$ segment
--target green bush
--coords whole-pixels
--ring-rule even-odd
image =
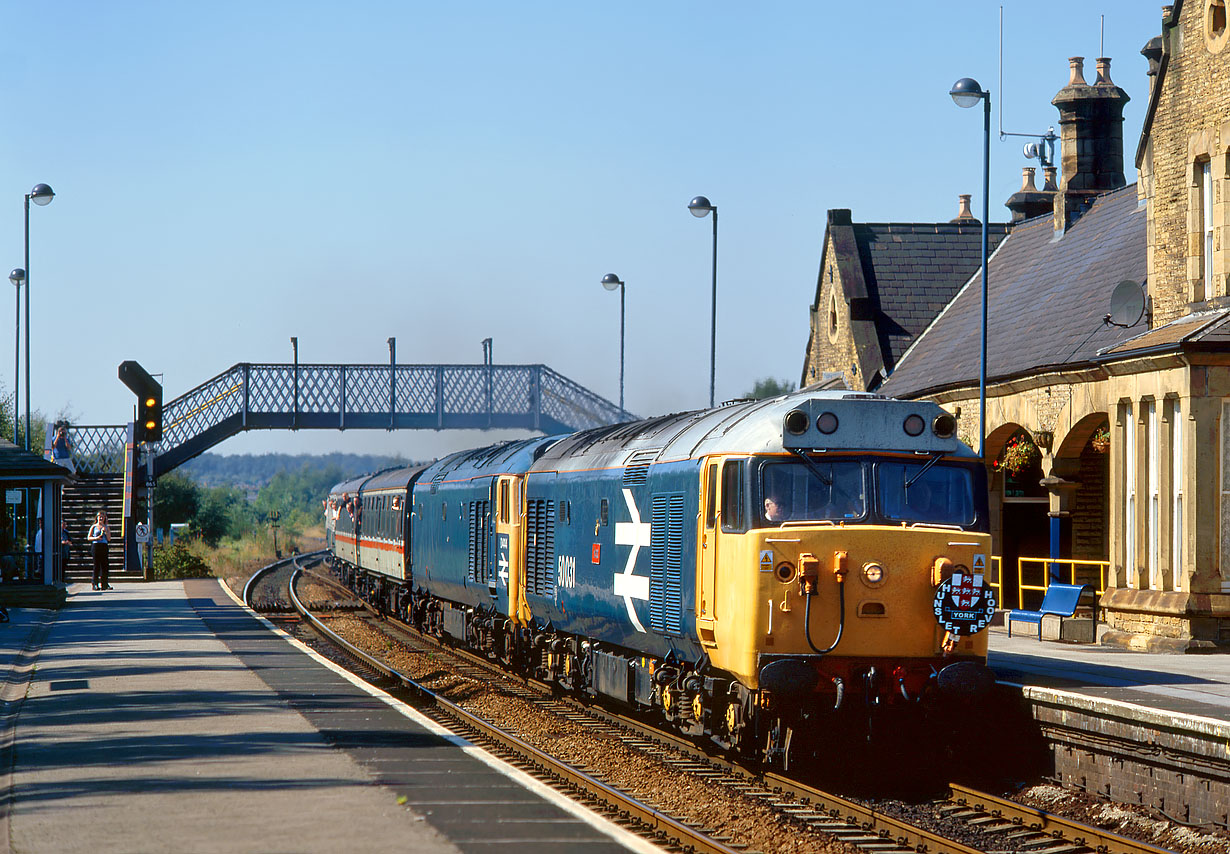
[[[154,548],[153,560],[154,578],[158,580],[170,580],[213,576],[207,561],[191,550],[184,542],[178,541],[169,546]]]

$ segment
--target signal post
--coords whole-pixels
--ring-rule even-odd
[[[128,426],[125,460],[122,534],[124,545],[124,565],[127,570],[141,570],[145,580],[152,580],[153,491],[155,483],[151,445],[161,440],[163,427],[163,388],[137,361],[127,360],[119,365],[118,378],[137,396],[136,417]],[[135,518],[142,487],[146,505],[145,521],[139,523]],[[145,560],[143,566],[139,554],[140,545],[145,545]]]

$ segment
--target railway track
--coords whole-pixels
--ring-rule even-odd
[[[505,691],[552,714],[620,741],[630,748],[651,755],[675,770],[763,803],[780,815],[867,852],[944,854],[1028,851],[1043,854],[1166,854],[1166,850],[955,784],[946,800],[928,806],[945,830],[932,830],[906,820],[883,806],[840,797],[778,774],[760,774],[706,754],[688,741],[625,716],[552,695],[548,686],[516,680],[484,659],[437,643],[388,620],[381,627],[399,638],[459,658],[458,674],[477,682],[502,677]],[[682,816],[673,816],[610,784],[601,769],[569,766],[442,698],[340,637],[301,605],[291,583],[287,590],[301,616],[368,670],[406,687],[432,703],[451,728],[572,793],[575,798],[639,825],[643,833],[671,846],[694,851],[729,851],[744,847],[718,827],[699,827]],[[332,577],[308,571],[313,580],[353,595]],[[953,833],[953,825],[965,828],[963,833]],[[952,835],[963,835],[967,841],[956,841]]]

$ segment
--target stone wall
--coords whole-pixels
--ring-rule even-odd
[[[1168,59],[1146,149],[1140,167],[1141,185],[1148,202],[1149,292],[1153,299],[1154,325],[1161,325],[1187,313],[1190,307],[1230,305],[1227,293],[1228,258],[1222,247],[1230,213],[1225,194],[1227,153],[1230,148],[1230,87],[1224,85],[1230,54],[1226,47],[1229,35],[1210,33],[1210,22],[1206,17],[1208,4],[1183,6],[1179,25],[1162,29]],[[1206,160],[1211,164],[1213,193],[1214,255],[1213,283],[1206,291],[1203,285],[1203,237],[1200,232],[1201,192],[1198,166]]]
[[[1078,475],[1079,485],[1074,495],[1071,513],[1071,557],[1078,559],[1104,561],[1108,559],[1109,545],[1107,503],[1108,497],[1107,485],[1108,457],[1106,453],[1098,453],[1088,444],[1081,454]]]
[[[851,368],[860,362],[851,327],[849,304],[842,278],[841,267],[835,259],[836,249],[831,237],[826,237],[817,289],[818,297],[810,312],[810,343],[802,380],[804,386],[819,382],[835,372],[841,372],[847,387],[860,390],[867,388],[865,378]]]

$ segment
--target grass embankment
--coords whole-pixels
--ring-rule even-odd
[[[221,579],[233,590],[241,589],[255,571],[276,559],[272,533],[266,530],[254,530],[238,538],[226,538],[213,547],[199,540],[180,539],[173,546],[156,546],[154,550],[154,575],[156,580],[168,580],[201,577],[216,577]],[[301,531],[282,531],[278,539],[278,546],[284,556],[297,552],[315,551],[323,546],[323,526],[315,526]]]

